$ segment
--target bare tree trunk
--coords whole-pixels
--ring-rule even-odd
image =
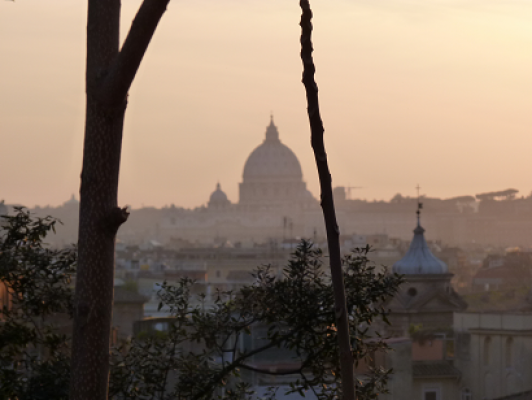
[[[144,0],[134,21],[123,47],[119,52],[120,0],[89,0],[88,9],[87,41],[86,100],[86,122],[80,194],[79,235],[78,249],[79,254],[75,296],[70,399],[102,400],[107,399],[109,366],[109,343],[112,314],[115,240],[118,229],[128,218],[127,210],[117,207],[117,197],[123,126],[128,91],[159,21],[165,11],[169,0]]]
[[[314,79],[315,69],[312,54],[313,48],[311,39],[312,29],[312,13],[308,0],[300,0],[302,12],[300,25],[302,29],[301,40],[301,57],[304,68],[302,81],[305,87],[307,99],[307,108],[311,130],[311,141],[319,176],[321,193],[321,202],[326,228],[333,288],[335,299],[335,311],[339,348],[340,363],[342,380],[342,392],[344,400],[355,400],[355,390],[353,356],[350,343],[349,327],[342,271],[339,236],[339,228],[337,223],[332,190],[332,180],[328,165],[323,138],[324,130],[319,109],[318,88]]]

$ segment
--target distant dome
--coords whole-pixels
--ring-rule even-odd
[[[218,183],[216,187],[216,190],[211,194],[210,198],[210,202],[224,202],[228,201],[228,199],[226,195],[221,189],[221,185]]]
[[[393,265],[393,272],[401,274],[444,274],[448,273],[448,268],[446,264],[435,256],[432,254],[424,237],[425,230],[420,226],[418,219],[418,225],[414,231],[414,236],[408,251],[404,257]]]
[[[210,199],[208,204],[210,208],[214,206],[217,207],[228,205],[230,204],[230,202],[227,197],[227,196],[221,189],[221,185],[218,183],[216,187],[216,190],[211,194]]]
[[[306,184],[303,179],[301,166],[295,154],[279,140],[279,133],[273,121],[272,116],[263,142],[250,154],[245,164],[243,172],[243,180],[239,186],[239,206],[264,209],[281,206],[286,207],[302,207],[311,206],[315,201],[311,196],[309,197],[306,188]]]
[[[77,206],[79,205],[79,201],[76,198],[74,194],[72,194],[71,198],[64,203],[65,206],[69,205],[73,205]]]
[[[302,171],[301,166],[295,154],[279,140],[279,134],[272,117],[270,124],[267,128],[265,140],[249,156],[244,166],[243,177],[244,182],[249,181],[262,181],[266,180],[285,181],[302,181]]]

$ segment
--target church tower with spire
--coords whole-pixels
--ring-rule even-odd
[[[437,330],[450,328],[453,323],[453,313],[465,310],[467,304],[454,290],[451,284],[453,274],[449,273],[447,265],[432,253],[424,237],[425,231],[421,225],[421,214],[422,206],[418,194],[417,219],[417,227],[413,230],[414,235],[409,248],[404,257],[393,265],[393,272],[403,274],[405,279],[398,292],[387,306],[391,312],[389,319],[391,324],[387,330],[393,336],[407,336],[411,326],[421,326],[425,329]]]

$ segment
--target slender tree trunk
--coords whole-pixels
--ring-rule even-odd
[[[342,381],[342,392],[344,400],[355,400],[355,390],[353,356],[350,343],[349,327],[342,271],[339,236],[339,228],[337,223],[332,190],[332,180],[328,165],[323,136],[324,130],[319,109],[318,88],[314,79],[315,67],[312,56],[313,48],[311,39],[312,29],[312,13],[308,0],[300,0],[302,12],[300,25],[302,29],[301,40],[301,57],[304,68],[302,81],[305,87],[307,100],[307,108],[311,130],[311,142],[315,157],[319,177],[321,193],[321,203],[325,222],[329,252],[332,281],[335,299],[335,311],[339,348],[339,352]]]
[[[119,52],[120,0],[88,0],[86,85],[86,121],[82,172],[81,176],[78,250],[79,254],[75,296],[70,395],[71,400],[107,400],[109,365],[109,342],[112,316],[115,240],[118,229],[128,218],[127,210],[117,207],[117,197],[123,126],[128,91],[153,34],[169,0],[144,0],[134,21],[123,47]]]

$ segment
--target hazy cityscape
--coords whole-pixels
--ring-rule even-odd
[[[407,281],[391,304],[390,326],[381,327],[395,350],[384,363],[396,371],[391,380],[391,399],[416,399],[415,391],[424,391],[424,400],[437,399],[472,398],[474,393],[497,393],[498,398],[531,389],[520,373],[513,374],[513,363],[532,372],[528,340],[532,322],[530,289],[532,285],[532,250],[529,239],[532,226],[532,196],[522,196],[514,189],[441,199],[425,196],[420,187],[412,188],[410,197],[398,194],[388,201],[364,201],[356,198],[356,187],[335,187],[334,192],[341,232],[341,249],[345,254],[356,248],[372,247],[368,257],[382,270],[387,267],[407,276]],[[161,282],[189,277],[196,281],[195,292],[207,294],[200,306],[209,308],[216,290],[231,290],[254,282],[253,272],[257,266],[268,264],[279,276],[301,239],[307,239],[326,251],[327,243],[319,200],[306,188],[297,154],[281,142],[282,136],[271,115],[260,144],[248,155],[239,184],[240,195],[237,203],[231,203],[218,182],[205,203],[191,209],[172,204],[168,207],[131,209],[131,218],[118,234],[115,267],[115,309],[114,324],[119,338],[126,340],[149,321],[158,327],[170,313],[159,309],[157,293]],[[75,194],[58,207],[36,207],[31,210],[38,216],[54,215],[62,221],[55,234],[46,238],[49,245],[59,247],[68,246],[77,242],[79,203]],[[487,366],[476,349],[488,340],[494,342],[492,367]],[[428,342],[412,334],[412,326],[427,331]],[[416,230],[416,210],[421,202],[420,222],[426,232]],[[3,204],[3,213],[13,214],[14,208],[21,205]],[[426,381],[437,397],[427,396]],[[413,245],[421,233],[421,244]],[[442,270],[430,270],[432,263]],[[484,377],[488,369],[489,381]]]
[[[300,55],[299,5],[280,0],[241,4],[232,0],[169,3],[167,13],[141,8],[169,1],[132,0],[114,15],[111,39],[90,39],[107,15],[107,5],[88,15],[85,4],[56,0],[45,6],[36,0],[1,3],[0,9],[0,130],[3,144],[0,148],[0,399],[166,399],[201,400],[344,399],[340,316],[345,315],[357,400],[532,400],[532,182],[529,172],[531,85],[532,6],[523,0],[453,1],[386,0],[382,2],[312,1],[316,71],[338,231],[345,304],[339,309],[332,266],[335,248],[324,221],[322,182],[318,178],[308,123],[314,109],[305,102]],[[150,29],[128,30],[135,15],[153,19]]]

